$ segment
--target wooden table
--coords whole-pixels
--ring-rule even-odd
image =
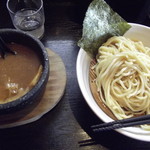
[[[117,149],[126,150],[141,150],[150,149],[150,143],[135,140],[126,137],[114,131],[107,132],[99,134],[94,134],[90,128],[91,125],[101,122],[94,114],[86,103],[82,95],[78,85],[76,73],[76,61],[79,50],[77,43],[81,36],[82,30],[82,24],[85,12],[91,0],[44,0],[45,15],[46,19],[45,26],[45,34],[42,40],[41,40],[45,47],[52,49],[55,52],[61,57],[65,65],[67,74],[67,82],[66,89],[64,95],[61,100],[56,107],[49,112],[36,122],[13,128],[5,129],[0,129],[0,150],[51,150],[98,150]],[[112,7],[120,13],[127,21],[141,23],[149,26],[150,24],[146,11],[148,7],[149,0],[136,0],[137,4],[135,4],[135,0],[131,1],[127,0],[123,8],[123,3],[121,3],[117,0],[108,0]],[[5,5],[6,1],[7,0],[3,0],[0,5],[0,28],[13,28],[10,18]],[[130,12],[134,10],[134,15]]]

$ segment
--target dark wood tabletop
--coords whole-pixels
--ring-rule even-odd
[[[90,127],[91,125],[102,122],[98,118],[92,111],[84,99],[81,92],[77,81],[76,70],[76,62],[79,49],[76,42],[80,39],[82,32],[82,24],[85,13],[88,6],[91,0],[44,0],[45,19],[46,17],[45,26],[45,32],[44,36],[41,40],[45,47],[49,48],[58,54],[62,59],[65,65],[67,74],[67,83],[65,92],[62,98],[55,108],[54,108],[40,119],[32,123],[12,128],[4,129],[0,129],[0,150],[11,150],[9,149],[18,150],[104,150],[111,149],[118,150],[116,149],[125,150],[141,150],[150,149],[150,143],[135,140],[122,135],[115,131],[104,132],[99,134],[94,134]],[[148,14],[149,0],[127,0],[123,1],[119,0],[107,0],[107,1],[115,11],[116,11],[125,19],[129,22],[141,23],[145,25],[150,26],[150,20]],[[14,28],[6,8],[6,0],[1,0],[0,5],[0,28]]]

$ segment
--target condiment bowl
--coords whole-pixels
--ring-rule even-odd
[[[26,94],[19,98],[10,102],[4,103],[5,104],[0,104],[0,115],[8,114],[12,114],[15,112],[22,110],[27,110],[24,112],[26,112],[32,109],[36,106],[41,99],[44,93],[45,88],[48,80],[49,74],[49,60],[47,52],[44,46],[41,42],[41,41],[34,37],[24,32],[14,29],[0,29],[0,35],[7,44],[8,41],[8,43],[12,42],[24,45],[34,50],[38,55],[41,61],[41,62],[43,69],[41,75],[39,79],[32,89],[27,92]],[[18,75],[19,77],[19,74]]]

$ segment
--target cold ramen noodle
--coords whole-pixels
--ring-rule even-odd
[[[122,36],[115,36],[111,38],[99,48],[97,58],[97,63],[93,68],[96,75],[94,81],[96,85],[99,96],[102,101],[112,112],[117,119],[122,119],[137,116],[143,115],[150,114],[150,48],[144,46],[141,41],[134,41],[130,39],[126,38]],[[142,125],[141,127],[147,130],[150,130],[150,125]]]
[[[8,45],[11,49],[16,51],[18,55],[14,55],[8,54],[5,59],[1,58],[0,59],[0,104],[4,104],[5,103],[10,102],[18,98],[19,98],[28,92],[37,82],[38,81],[42,71],[42,67],[40,59],[37,54],[33,50],[26,46],[14,43],[12,43]]]

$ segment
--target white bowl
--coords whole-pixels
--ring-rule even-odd
[[[91,59],[83,49],[80,49],[79,54],[78,52],[77,62],[76,66],[78,83],[82,93],[87,103],[92,110],[102,121],[107,122],[113,121],[109,116],[105,114],[97,104],[92,95],[89,84],[89,68]],[[149,42],[150,36],[150,28],[146,26],[132,23],[129,24],[132,26],[127,32],[126,32],[124,36],[132,39],[136,39],[141,41],[145,44],[143,45],[150,47],[150,40]],[[116,129],[116,131],[122,134],[135,139],[145,141],[149,141],[150,143],[150,131],[146,131],[142,129],[139,127],[127,127],[129,128]]]

